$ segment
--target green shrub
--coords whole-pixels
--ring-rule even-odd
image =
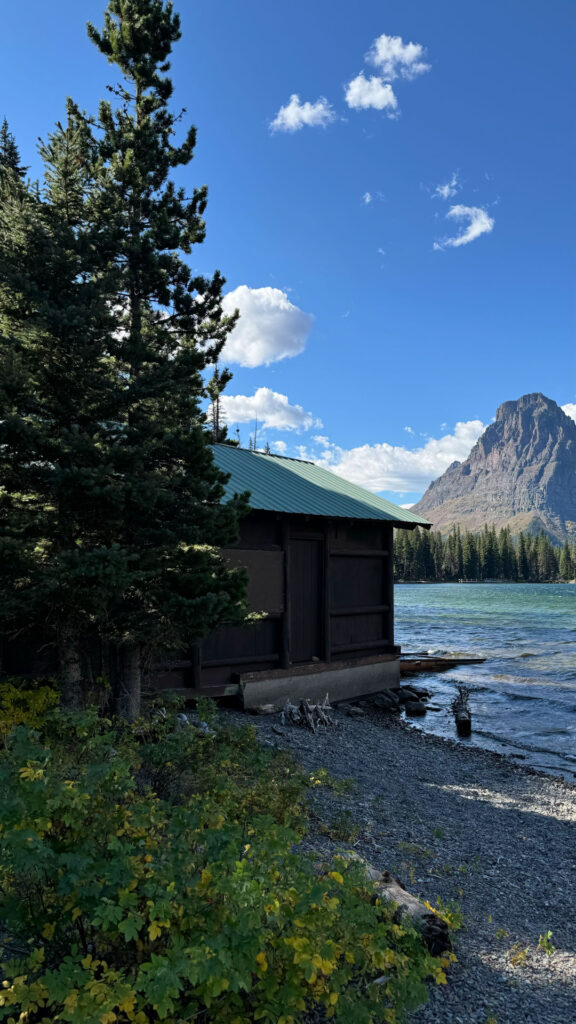
[[[59,703],[59,693],[55,685],[34,681],[11,678],[0,680],[0,739],[4,740],[16,726],[23,724],[36,728],[43,724],[47,713]]]
[[[49,715],[42,733],[20,726],[12,734],[0,759],[0,914],[5,924],[0,943],[4,980],[0,995],[0,1020],[30,1024],[120,1024],[148,1022],[242,1024],[257,1021],[293,1024],[313,1005],[323,1005],[327,1016],[351,1024],[398,1020],[402,1009],[426,998],[425,977],[442,982],[448,960],[432,959],[414,932],[393,923],[391,909],[377,904],[358,864],[341,861],[319,868],[293,850],[302,831],[304,775],[286,758],[261,750],[252,730],[219,729],[209,736],[188,728],[174,733],[174,718],[156,725],[155,739],[143,739],[143,729],[116,729],[95,714],[80,716],[60,713]]]

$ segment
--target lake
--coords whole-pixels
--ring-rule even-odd
[[[459,741],[520,757],[518,761],[574,781],[576,774],[576,635],[575,630],[576,584],[397,584],[395,588],[395,638],[404,652],[463,653],[487,658],[484,664],[456,667],[445,673],[414,676],[414,684],[428,688],[433,693],[433,703],[442,707],[442,712],[428,712],[424,720],[413,720],[415,726],[432,733],[457,739],[450,705],[457,684],[463,684],[473,690],[470,701],[473,725],[472,738]]]

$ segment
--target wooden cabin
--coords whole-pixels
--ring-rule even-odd
[[[351,698],[399,685],[399,650],[394,641],[393,580],[393,528],[430,527],[425,520],[312,463],[282,456],[265,454],[225,445],[213,446],[217,466],[228,475],[227,496],[249,490],[251,510],[241,523],[239,540],[224,551],[231,565],[244,565],[249,574],[248,607],[262,616],[252,625],[222,627],[210,635],[183,660],[175,659],[154,666],[153,683],[191,698],[198,694],[239,697],[248,706],[291,698],[329,696],[334,701]]]

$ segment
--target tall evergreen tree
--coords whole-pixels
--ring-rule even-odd
[[[5,550],[3,584],[12,599],[1,601],[4,629],[45,626],[57,645],[64,703],[77,707],[83,702],[83,639],[106,617],[110,597],[124,586],[130,571],[127,555],[118,544],[118,513],[112,496],[110,450],[118,435],[116,415],[123,385],[108,355],[116,323],[97,278],[96,254],[90,224],[90,133],[70,105],[65,129],[60,124],[41,149],[46,169],[44,188],[27,190],[6,179],[0,216],[0,276],[4,284],[0,308],[0,363],[4,385],[0,391],[0,431],[3,490],[0,502],[0,550]]]
[[[517,561],[516,554],[512,542],[509,528],[501,528],[498,538],[499,560],[500,563],[499,567],[500,577],[505,580],[513,580],[517,578]]]
[[[463,574],[465,579],[470,581],[479,579],[480,573],[479,557],[475,535],[466,532],[463,544]]]
[[[215,469],[200,403],[204,393],[201,372],[217,358],[234,321],[221,313],[222,276],[195,277],[181,256],[204,238],[205,189],[194,190],[190,198],[170,181],[171,170],[191,160],[196,136],[192,128],[180,146],[172,142],[179,116],[168,108],[172,87],[166,75],[171,45],[180,37],[179,20],[164,0],[110,0],[102,33],[89,25],[91,39],[124,76],[124,83],[114,88],[119,107],[103,101],[95,124],[69,103],[67,127],[59,128],[43,149],[47,170],[45,195],[17,208],[17,197],[12,196],[13,217],[3,212],[0,259],[9,276],[2,306],[7,324],[3,337],[6,360],[18,368],[18,382],[3,400],[12,402],[11,415],[3,425],[5,452],[15,467],[3,529],[9,546],[20,545],[22,557],[20,590],[48,608],[50,595],[59,594],[53,629],[59,640],[66,700],[77,702],[82,672],[80,645],[89,624],[118,645],[118,709],[132,719],[139,711],[141,667],[146,649],[187,647],[223,621],[238,621],[242,613],[243,578],[228,571],[218,548],[233,539],[245,501],[222,504],[224,477]],[[24,552],[22,536],[31,537]]]
[[[559,569],[559,577],[564,581],[568,581],[573,580],[576,572],[573,556],[568,541],[565,541],[560,553],[558,570]]]
[[[100,102],[95,169],[95,227],[102,259],[101,276],[118,319],[117,342],[112,352],[124,383],[121,411],[122,432],[113,453],[123,518],[120,543],[134,558],[134,576],[111,610],[112,633],[122,649],[121,707],[131,718],[138,708],[142,658],[145,647],[176,648],[190,645],[223,621],[239,621],[243,581],[228,570],[217,549],[235,537],[238,515],[247,508],[242,502],[222,504],[224,476],[215,468],[200,404],[205,392],[201,372],[216,360],[236,319],[224,317],[220,301],[224,280],[218,272],[211,278],[194,275],[182,257],[205,237],[206,188],[193,189],[190,197],[170,179],[174,169],[191,163],[197,135],[192,127],[178,146],[174,140],[180,116],[169,107],[172,90],[168,59],[173,45],[180,37],[180,20],[165,0],[109,0],[102,31],[88,24],[88,34],[104,56],[122,72],[124,81],[113,90],[119,105]]]
[[[530,576],[530,569],[526,546],[525,535],[521,532],[518,539],[518,544],[516,552],[517,569],[518,579],[521,581],[528,581]]]
[[[237,442],[228,439],[227,426],[222,416],[221,405],[221,395],[232,378],[232,374],[227,367],[221,368],[216,364],[214,371],[206,387],[207,394],[211,403],[209,413],[209,418],[213,443],[227,443],[237,447]]]
[[[21,164],[19,151],[15,139],[14,135],[10,132],[7,120],[4,117],[0,130],[0,176],[4,171],[13,172],[19,180],[23,180],[26,174],[27,168]]]
[[[558,563],[555,551],[548,536],[542,530],[536,540],[537,564],[537,579],[542,582],[554,581],[558,575]]]

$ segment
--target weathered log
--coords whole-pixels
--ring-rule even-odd
[[[472,728],[471,715],[470,711],[458,711],[454,713],[456,727],[458,735],[466,737],[471,735]]]
[[[384,901],[396,904],[394,918],[397,924],[407,918],[420,934],[424,943],[435,957],[452,950],[448,925],[436,912],[428,907],[414,896],[406,891],[402,884],[387,871],[382,872],[375,868],[358,855],[350,855],[350,859],[357,860],[362,864],[368,879],[374,883],[375,895]]]
[[[256,705],[248,709],[252,714],[259,715],[268,715],[277,713],[280,709],[279,706],[271,703]]]
[[[471,712],[469,706],[470,689],[460,684],[457,688],[457,695],[453,700],[451,704],[451,708],[454,715],[458,736],[469,736],[471,733]]]
[[[339,726],[331,717],[330,713],[333,709],[330,704],[328,692],[322,703],[313,704],[307,699],[301,699],[298,705],[292,704],[289,698],[286,700],[281,718],[282,725],[289,724],[307,727],[315,733],[319,725],[335,728]]]

